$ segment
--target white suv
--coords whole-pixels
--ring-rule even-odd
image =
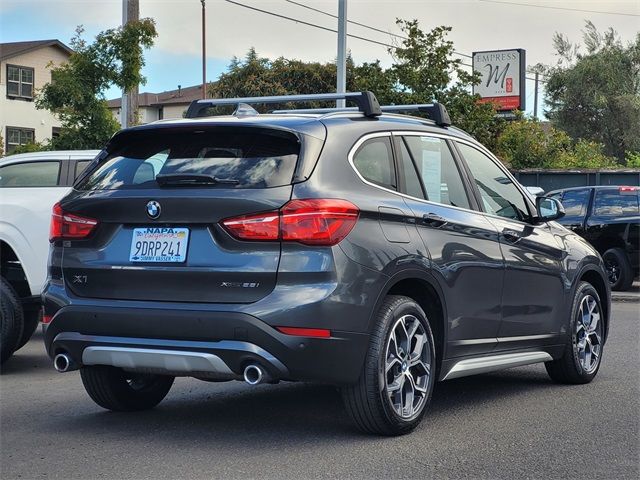
[[[49,249],[48,234],[52,206],[66,194],[79,174],[99,154],[97,150],[78,151],[51,151],[12,155],[0,159],[0,328],[0,358],[3,362],[28,341],[37,326],[40,312],[40,294],[47,275],[47,258]]]

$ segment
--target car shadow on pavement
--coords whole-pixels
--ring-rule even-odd
[[[2,376],[22,373],[35,369],[40,369],[46,373],[47,369],[52,369],[51,362],[46,353],[42,338],[42,333],[37,329],[24,349],[20,350],[12,355],[6,362],[0,366],[0,373]],[[36,350],[37,354],[33,352],[33,348],[27,348],[35,345],[39,345],[40,348]]]
[[[322,442],[341,437],[380,438],[360,434],[351,424],[344,410],[338,390],[334,386],[300,383],[286,383],[248,387],[243,384],[212,385],[211,391],[196,385],[195,392],[177,382],[168,398],[152,411],[131,413],[118,413],[102,411],[97,407],[90,413],[80,413],[69,416],[65,415],[45,427],[57,431],[68,431],[80,435],[141,436],[141,440],[152,442],[194,442],[212,445],[247,445],[247,435],[254,436],[261,450],[280,449],[287,445],[302,442]],[[516,370],[454,380],[437,384],[428,416],[432,417],[422,428],[435,421],[445,421],[462,413],[476,414],[479,409],[495,408],[495,402],[510,402],[509,397],[525,395],[533,391],[562,388],[549,380],[544,371]]]

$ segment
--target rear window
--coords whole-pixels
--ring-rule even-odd
[[[117,139],[117,144],[112,146],[104,160],[87,175],[81,178],[75,188],[81,190],[105,190],[159,188],[156,175],[206,175],[222,181],[219,185],[226,188],[266,188],[287,185],[292,182],[300,148],[297,137],[291,133],[277,130],[217,127],[208,129],[171,131],[162,129],[132,132]],[[210,183],[201,186],[212,187]],[[176,187],[176,183],[169,186]]]
[[[597,190],[594,205],[594,216],[635,216],[639,215],[639,207],[638,194],[634,191],[629,192],[616,190]]]

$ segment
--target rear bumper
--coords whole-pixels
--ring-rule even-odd
[[[248,363],[260,363],[274,379],[322,381],[336,383],[350,383],[356,381],[360,373],[369,342],[367,334],[333,331],[330,338],[314,338],[285,335],[253,316],[245,313],[163,308],[109,307],[69,305],[60,308],[45,329],[44,341],[50,358],[61,352],[67,353],[77,365],[110,365],[134,370],[221,380],[240,379],[244,368]]]

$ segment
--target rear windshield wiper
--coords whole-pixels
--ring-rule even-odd
[[[235,179],[221,178],[206,174],[189,173],[191,174],[181,173],[175,173],[173,174],[160,174],[156,175],[155,179],[160,186],[169,185],[217,185],[222,184],[233,185],[237,185],[241,182]]]

